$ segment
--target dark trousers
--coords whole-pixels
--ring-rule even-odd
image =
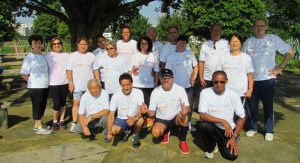
[[[201,134],[203,139],[203,143],[204,143],[206,149],[205,150],[210,153],[213,152],[214,149],[217,143],[218,147],[218,148],[223,158],[230,160],[235,160],[237,157],[238,156],[234,154],[234,151],[231,155],[230,150],[231,149],[230,145],[227,149],[226,145],[230,138],[226,137],[225,135],[225,131],[216,126],[214,123],[206,121],[202,121],[199,126]]]
[[[55,85],[51,86],[50,84],[49,89],[49,91],[52,97],[54,105],[53,103],[53,110],[58,111],[59,111],[61,107],[66,106],[66,99],[68,92],[68,84],[64,84],[66,85]]]
[[[249,126],[250,130],[256,131],[258,130],[257,119],[258,104],[260,99],[262,101],[264,114],[264,126],[266,133],[273,133],[274,121],[274,112],[273,108],[275,89],[275,79],[268,79],[270,80],[258,81],[254,81],[254,86],[252,96],[249,101],[249,106],[248,111],[249,115],[248,116],[249,122]]]
[[[29,95],[31,99],[32,103],[32,107],[33,119],[36,120],[41,120],[44,114],[47,102],[47,100],[49,89],[47,88],[28,88]]]
[[[188,99],[190,106],[190,112],[188,116],[189,120],[190,123],[193,111],[194,97],[194,90],[193,92],[194,87],[188,87],[190,88],[185,88],[186,94],[187,92]]]
[[[147,106],[149,107],[150,99],[151,94],[154,89],[155,88],[141,88],[135,87],[136,89],[140,89],[143,93],[144,97],[144,101]]]

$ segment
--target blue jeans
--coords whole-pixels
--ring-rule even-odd
[[[275,79],[270,79],[268,80],[258,81],[254,81],[254,86],[252,96],[249,101],[248,115],[249,123],[250,130],[256,131],[258,130],[257,119],[257,113],[259,100],[261,100],[263,105],[264,115],[264,126],[266,133],[275,133],[273,132],[274,122],[274,114],[273,105],[274,101],[275,85]]]

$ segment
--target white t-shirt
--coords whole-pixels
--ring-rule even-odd
[[[68,83],[66,72],[67,68],[67,64],[69,55],[70,54],[62,52],[60,53],[56,53],[52,51],[45,55],[45,58],[47,62],[49,71],[49,85],[63,85]]]
[[[100,112],[103,110],[109,110],[109,96],[107,92],[103,89],[101,89],[101,91],[99,95],[97,96],[92,96],[92,95],[89,91],[85,92],[81,98],[80,103],[78,114],[80,115],[84,115],[85,113],[86,117],[87,117],[93,114],[95,114]]]
[[[129,66],[129,70],[127,71],[132,71],[133,67],[139,68],[138,69],[139,74],[136,76],[132,73],[133,82],[133,86],[135,87],[142,88],[154,88],[154,76],[150,75],[152,74],[152,70],[153,68],[155,72],[159,72],[159,67],[158,60],[151,51],[149,54],[145,55],[139,52],[138,52],[132,56],[132,58],[131,62]]]
[[[20,73],[25,75],[29,75],[28,81],[27,84],[27,88],[48,88],[48,68],[47,63],[43,54],[34,54],[31,52],[27,54],[24,59],[23,62]]]
[[[186,92],[184,88],[174,83],[169,91],[164,90],[162,86],[162,85],[154,89],[151,95],[150,99],[149,110],[153,111],[157,111],[155,117],[160,119],[167,120],[172,120],[178,113],[182,111],[182,104],[184,103],[186,107],[190,106]]]
[[[254,75],[254,80],[256,81],[267,80],[272,78],[276,78],[276,76],[269,76],[270,72],[268,71],[274,69],[276,65],[275,61],[276,51],[281,52],[279,53],[284,54],[288,52],[292,47],[286,43],[279,37],[275,35],[271,34],[266,34],[266,36],[262,38],[257,38],[254,36],[248,38],[244,44],[243,48],[243,52],[247,53],[252,59],[254,63],[255,72]]]
[[[177,48],[177,44],[174,45],[169,42],[162,47],[159,60],[162,62],[166,62],[168,56],[171,52],[175,52]],[[191,50],[191,49],[187,43],[186,50]]]
[[[104,62],[106,57],[109,57],[107,53],[106,54],[106,50],[105,53],[100,53],[102,52],[97,53],[96,57],[96,61],[98,66],[101,65],[103,65],[103,61]],[[103,67],[99,67],[100,75],[102,83],[103,82],[105,82],[104,68]]]
[[[128,72],[128,66],[123,56],[119,55],[113,58],[108,55],[106,56],[108,57],[103,57],[101,61],[102,62],[98,62],[98,65],[100,69],[103,69],[103,71],[105,78],[105,89],[109,94],[113,94],[118,91],[121,90],[121,87],[119,83],[119,79],[120,75],[126,72]]]
[[[107,54],[106,49],[96,48],[98,49],[95,49],[92,53],[97,57],[98,54]]]
[[[211,40],[209,40],[205,42],[202,44],[199,56],[199,61],[203,61],[204,63],[204,67],[203,78],[206,80],[211,81],[212,79],[212,75],[216,70],[219,59],[224,55],[228,55],[230,52],[230,48],[227,40],[222,39],[216,42],[215,43],[215,49],[214,46],[214,42]]]
[[[116,112],[116,110],[118,110],[117,114],[117,118],[124,119],[128,119],[127,115],[132,117],[137,115],[137,114],[139,111],[139,106],[142,106],[142,104],[144,101],[144,96],[142,91],[138,89],[134,88],[132,88],[132,90],[130,94],[129,95],[125,95],[121,90],[115,93],[112,97],[110,104],[110,111],[112,112]]]
[[[221,95],[216,94],[213,89],[214,89],[214,87],[210,87],[210,88],[203,89],[200,94],[199,101],[199,105],[198,109],[199,113],[204,113],[214,117],[217,118],[223,119],[227,121],[233,129],[237,126],[236,125],[233,120],[235,113],[239,118],[244,118],[245,116],[245,112],[243,107],[239,96],[235,92],[230,90],[231,89],[226,88],[225,92]],[[223,124],[219,123],[215,123],[218,127],[224,130]]]
[[[95,57],[92,53],[88,52],[84,54],[81,54],[76,51],[76,52],[71,53],[69,57],[67,66],[67,70],[72,71],[73,82],[75,87],[75,88],[74,92],[85,91],[87,90],[87,84],[89,80],[94,78],[93,70],[98,70],[98,67],[96,63]]]
[[[226,72],[228,80],[228,83],[226,84],[226,88],[228,88],[235,92],[240,96],[244,96],[244,94],[248,89],[248,74],[250,73],[254,73],[254,68],[252,60],[250,56],[242,52],[238,56],[234,56],[230,54],[229,55],[225,55],[221,58],[217,68],[218,70],[222,70]]]
[[[131,60],[132,55],[134,55],[137,51],[137,42],[135,40],[131,40],[127,42],[125,42],[122,40],[118,40],[116,45],[117,47],[117,53],[120,55],[124,56],[124,57],[126,60],[128,66]]]
[[[190,82],[190,78],[192,74],[193,70],[193,67],[196,67],[198,63],[197,64],[197,60],[194,54],[191,50],[186,50],[183,52],[171,52],[167,59],[165,68],[167,69],[171,69],[173,71],[174,75],[174,82],[179,85],[185,88],[187,88],[191,87]]]
[[[159,59],[161,51],[161,50],[164,45],[163,43],[159,41],[155,41],[153,44],[153,46],[152,51],[155,56]]]

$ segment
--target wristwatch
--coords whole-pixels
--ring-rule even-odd
[[[239,135],[232,134],[234,135],[231,135],[237,139]]]
[[[136,121],[140,120],[139,119],[138,115],[136,118]]]

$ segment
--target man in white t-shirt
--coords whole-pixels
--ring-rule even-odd
[[[133,147],[137,148],[141,146],[139,134],[142,128],[144,120],[140,111],[144,106],[145,108],[143,92],[139,89],[133,88],[133,82],[132,77],[127,73],[125,73],[120,76],[119,80],[122,90],[115,93],[112,97],[110,104],[110,112],[108,118],[108,131],[107,140],[111,140],[113,135],[120,135],[120,133],[128,128],[134,128],[133,137],[132,139],[133,143]],[[129,134],[124,134],[126,135],[122,138],[122,142],[126,142],[128,140]],[[117,116],[115,119],[115,113],[117,110]]]
[[[172,70],[168,69],[163,69],[160,73],[160,79],[161,85],[153,90],[151,95],[149,109],[149,111],[147,107],[142,107],[142,113],[148,115],[148,117],[155,117],[155,121],[152,129],[152,133],[153,137],[157,139],[162,137],[163,139],[161,142],[165,144],[169,142],[170,128],[178,129],[180,143],[179,145],[181,149],[181,153],[185,154],[189,154],[189,148],[186,142],[186,137],[188,129],[188,114],[190,111],[188,98],[184,88],[174,83],[174,79]]]
[[[74,129],[74,132],[78,133],[82,133],[82,138],[90,138],[90,140],[94,140],[95,138],[95,133],[93,133],[92,129],[100,127],[104,129],[103,131],[104,139],[105,140],[106,140],[107,132],[107,116],[109,112],[109,102],[108,93],[103,89],[102,89],[100,84],[98,80],[96,79],[91,79],[88,83],[88,91],[84,93],[82,97],[81,97],[79,110],[78,112],[79,116],[78,117],[80,124],[77,123]]]
[[[121,30],[122,40],[118,40],[117,43],[117,52],[118,54],[123,56],[126,59],[128,66],[131,60],[131,56],[137,52],[137,43],[136,41],[131,39],[130,28],[127,26],[123,26]]]
[[[199,107],[200,119],[203,120],[200,124],[199,128],[203,139],[203,142],[206,148],[205,151],[205,157],[210,159],[214,157],[214,153],[216,153],[218,148],[224,158],[232,161],[236,159],[239,153],[239,149],[237,143],[239,137],[239,133],[242,129],[244,125],[246,119],[245,112],[240,99],[239,95],[233,91],[225,87],[227,81],[227,74],[223,71],[215,71],[212,76],[213,87],[207,88],[202,90],[200,95],[199,102]],[[236,125],[234,119],[235,115],[239,117]]]
[[[102,61],[104,57],[107,57],[106,46],[106,40],[104,36],[102,35],[100,35],[96,37],[98,48],[96,49],[92,52],[96,57],[96,61],[99,66],[99,64],[98,63]],[[105,88],[105,82],[104,71],[103,67],[99,69],[100,75],[101,84],[102,88],[106,89]]]
[[[157,57],[158,60],[160,55],[161,50],[164,45],[162,42],[158,41],[156,41],[157,32],[155,28],[154,27],[150,27],[147,29],[146,36],[148,36],[152,41],[153,46],[152,50],[153,54]]]
[[[243,48],[243,52],[246,52],[252,59],[254,63],[254,67],[255,71],[254,76],[254,86],[253,90],[252,95],[249,101],[249,126],[250,130],[246,132],[246,136],[250,137],[254,136],[257,132],[258,128],[257,121],[257,113],[259,100],[261,99],[262,101],[264,112],[264,116],[265,140],[269,141],[273,141],[274,114],[273,105],[274,101],[275,85],[276,74],[277,75],[282,72],[282,71],[289,61],[294,52],[291,46],[286,43],[279,37],[275,35],[271,34],[266,34],[267,27],[266,20],[262,19],[259,19],[254,22],[254,26],[255,36],[248,38],[244,44]],[[281,64],[277,66],[275,62],[276,52],[284,54],[284,58]]]
[[[229,54],[230,52],[230,48],[227,40],[221,39],[222,29],[221,25],[219,24],[214,24],[211,28],[210,32],[211,36],[211,39],[207,41],[202,44],[199,56],[199,60],[198,64],[199,70],[199,75],[200,83],[203,88],[213,86],[211,79],[212,75],[216,70],[219,59],[223,56],[221,55]]]

